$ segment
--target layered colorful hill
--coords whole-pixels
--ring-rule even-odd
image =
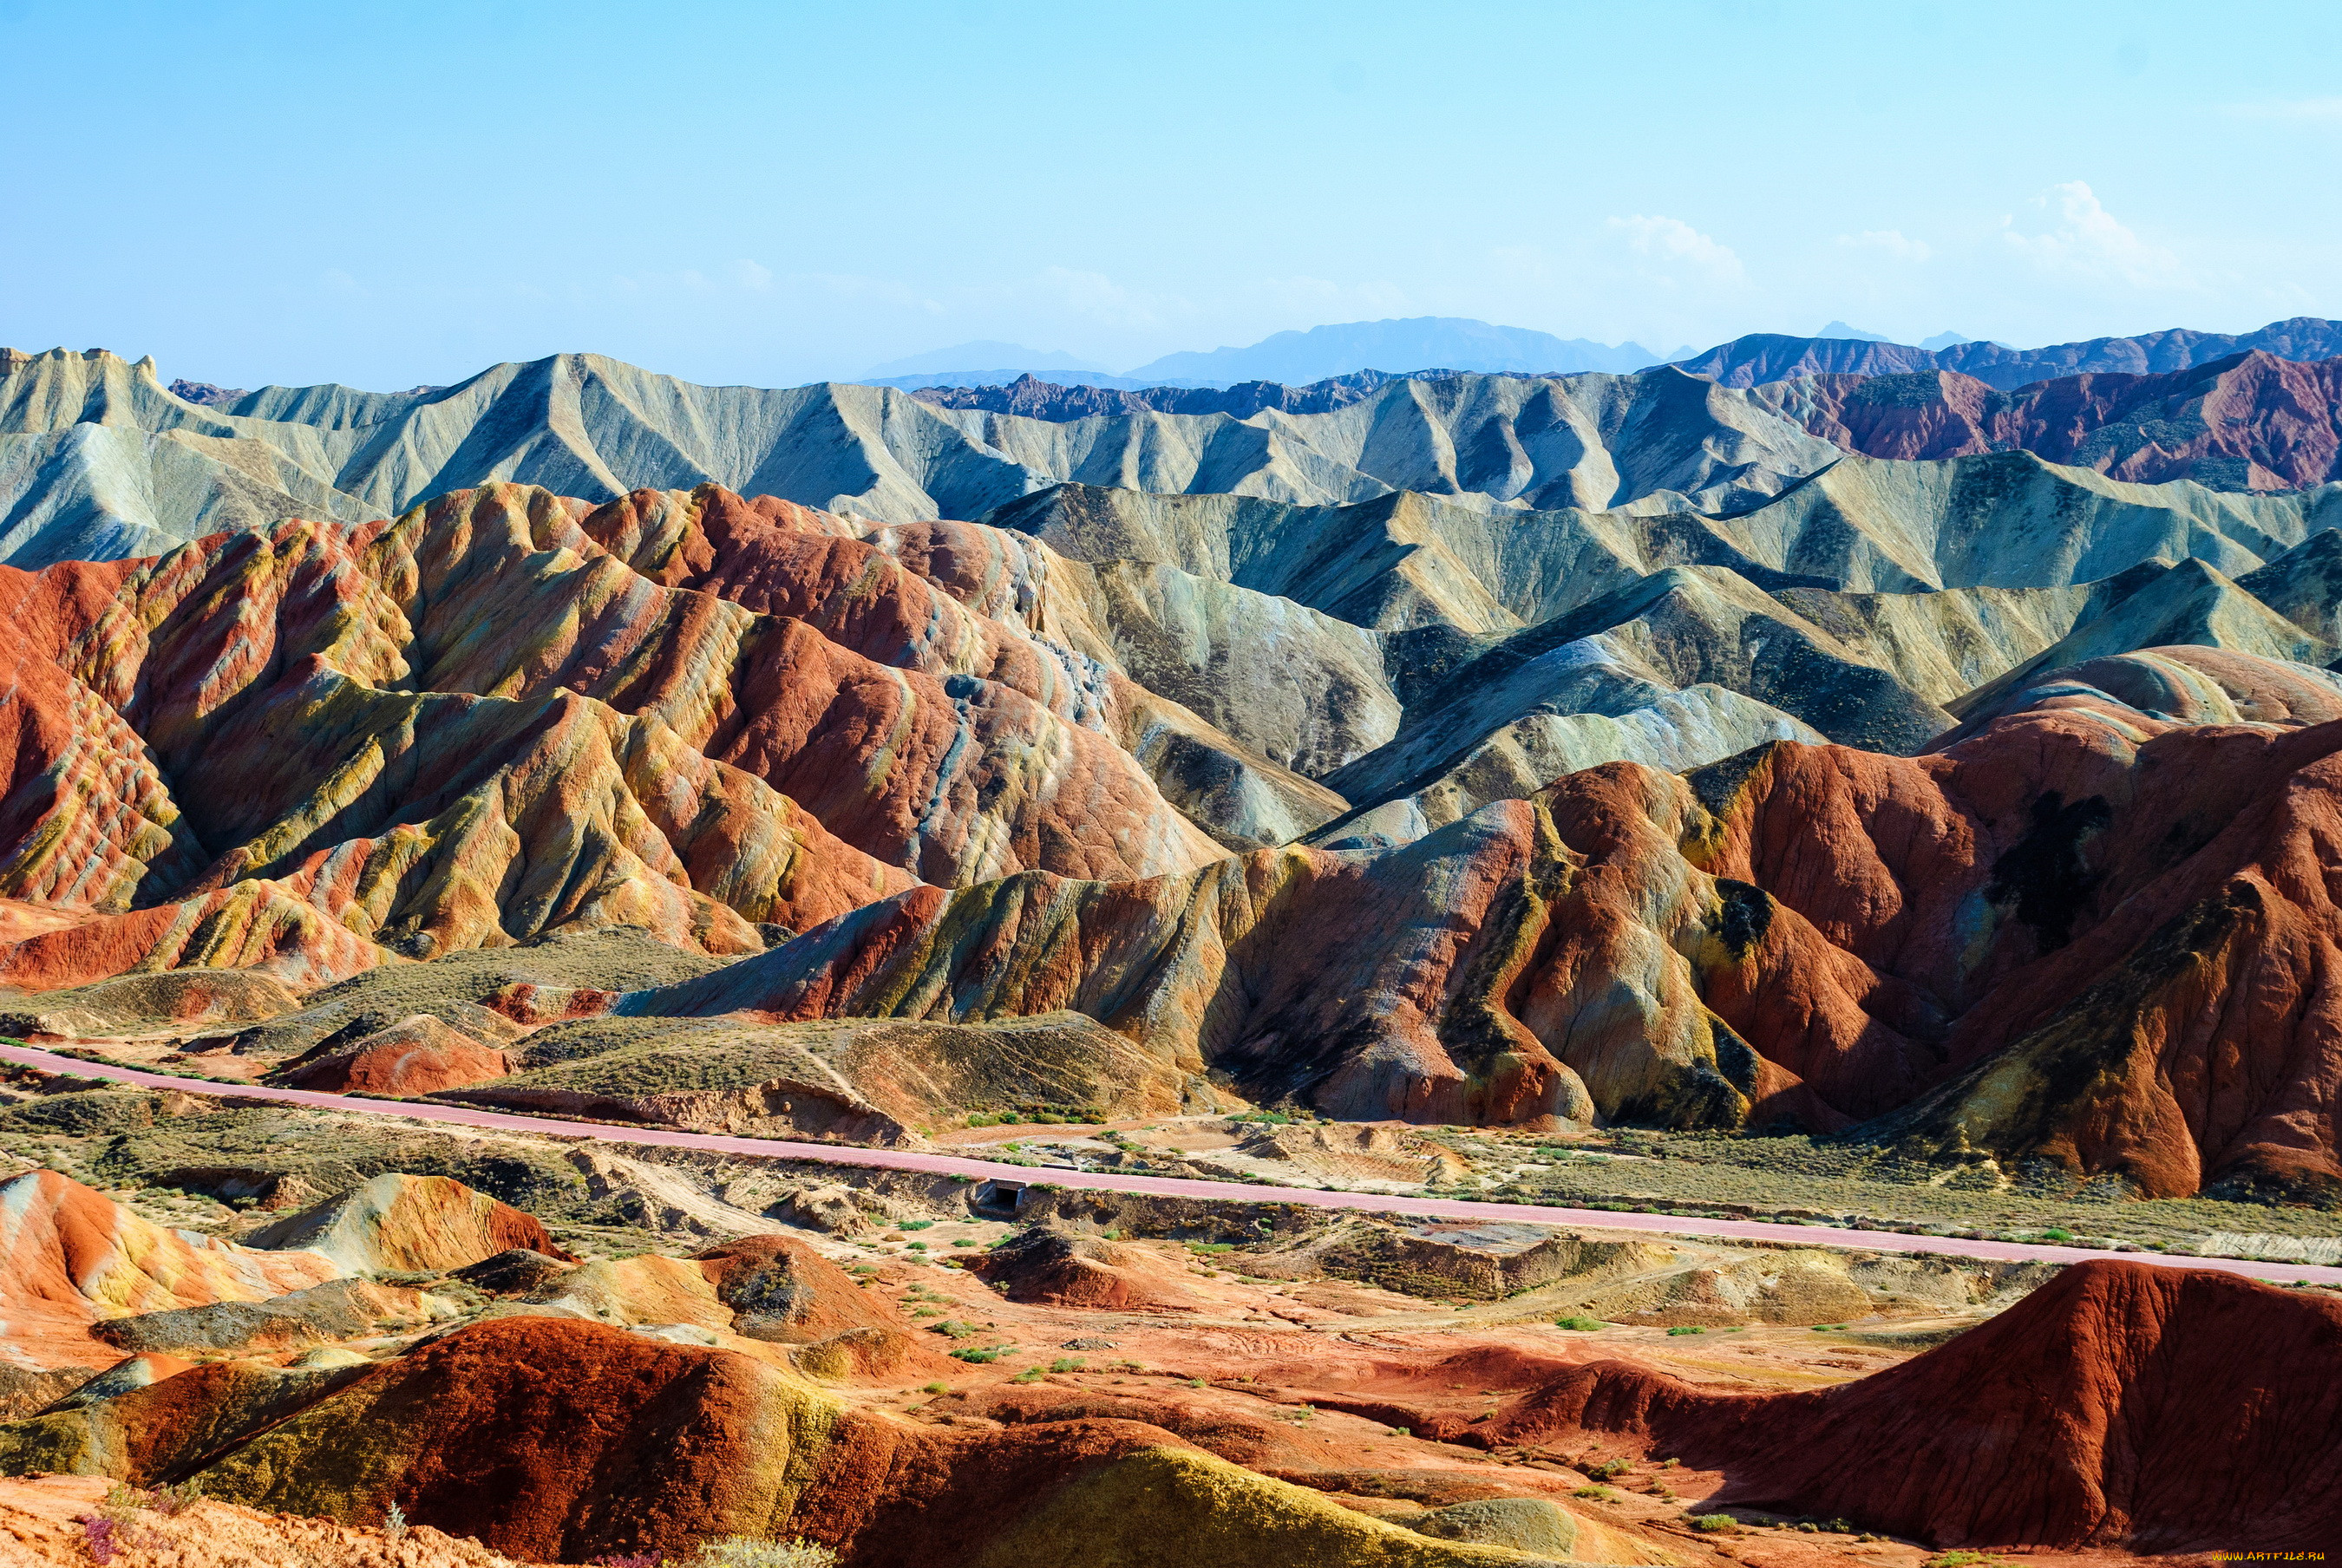
[[[2123,480],[2150,484],[2185,478],[2237,491],[2297,491],[2342,479],[2342,358],[2300,363],[2255,350],[2164,374],[2095,373],[2038,382],[2005,391],[1952,370],[1866,375],[1824,375],[1763,385],[1752,395],[1816,434],[1852,451],[1884,458],[1930,459],[2021,449]]]
[[[597,508],[518,485],[462,492],[392,521],[216,534],[158,558],[0,573],[12,625],[0,893],[11,901],[0,984],[55,991],[130,973],[231,969],[306,988],[381,966],[625,925],[733,965],[616,1001],[616,984],[538,1001],[506,989],[252,1039],[295,1081],[893,1142],[936,1105],[1035,1093],[1026,1040],[996,1021],[1070,1014],[1116,1044],[1039,1075],[1129,1105],[1212,1104],[1213,1084],[1345,1116],[1533,1125],[1794,1126],[2140,1193],[2315,1196],[2337,1190],[2333,1075],[2317,1043],[2336,914],[2313,881],[2338,679],[2333,539],[2317,500],[2122,484],[2012,453],[1926,465],[1856,458],[1737,517],[1478,512],[1410,497],[1340,509],[1059,486],[982,524],[871,524],[716,489],[637,493]],[[617,1072],[514,1054],[529,1030],[610,1010],[679,1023]],[[677,1073],[699,1022],[735,1015],[732,1080]],[[900,1019],[928,1033],[773,1035],[783,1024]],[[2274,1027],[2226,998],[2272,998]]]

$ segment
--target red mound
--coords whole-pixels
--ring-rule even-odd
[[[1117,1310],[1194,1311],[1204,1304],[1184,1284],[1178,1266],[1145,1249],[1038,1228],[1021,1233],[986,1254],[976,1269],[986,1282],[1004,1288],[1006,1298],[1014,1302]]]
[[[364,1093],[405,1097],[424,1095],[504,1076],[512,1070],[505,1054],[462,1034],[427,1014],[411,1018],[364,1038],[348,1048],[304,1065],[285,1080],[296,1087],[331,1093]]]
[[[811,1343],[856,1329],[906,1331],[909,1327],[890,1302],[861,1288],[850,1275],[804,1243],[777,1233],[747,1237],[699,1253],[696,1258],[716,1290],[718,1299],[736,1314],[736,1331],[747,1337],[783,1343]]]
[[[2249,1283],[2231,1274],[2104,1260],[2077,1265],[1990,1323],[1904,1364],[1827,1391],[1759,1395],[1716,1393],[1626,1363],[1587,1365],[1506,1406],[1487,1423],[1427,1421],[1427,1434],[1485,1446],[1615,1435],[1728,1477],[1720,1500],[1837,1516],[1945,1544],[2023,1543],[2155,1551],[2318,1549],[2342,1536],[2342,1301]]]
[[[707,1534],[804,1534],[841,1546],[857,1564],[888,1568],[959,1560],[969,1543],[988,1540],[1085,1463],[1176,1442],[1157,1429],[1120,1422],[1072,1422],[1020,1432],[940,1433],[828,1405],[786,1375],[744,1355],[674,1343],[575,1320],[512,1316],[478,1324],[367,1371],[330,1397],[232,1452],[202,1472],[207,1495],[265,1508],[371,1520],[396,1503],[408,1518],[534,1561],[582,1561],[605,1553],[684,1552]]]

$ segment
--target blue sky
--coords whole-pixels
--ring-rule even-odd
[[[1760,330],[1809,332],[1834,317],[1910,341],[1947,328],[2026,345],[2177,325],[2236,332],[2287,315],[2342,315],[2342,5],[2102,4],[474,4],[149,5],[0,0],[13,126],[1,162],[0,343],[155,354],[165,373],[236,385],[335,380],[377,389],[454,379],[496,360],[591,349],[702,381],[788,385],[976,338],[1066,351],[1111,367],[1328,322],[1436,313],[1666,349]]]

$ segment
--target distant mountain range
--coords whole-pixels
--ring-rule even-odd
[[[1095,370],[1068,355],[1000,343],[975,343],[878,366],[862,382],[906,390],[1005,388],[1028,375],[1039,384],[1146,394],[1159,390],[1231,389],[1251,382],[1301,388],[1368,373],[1419,378],[1432,372],[1536,375],[1636,372],[1663,358],[1633,343],[1614,346],[1463,318],[1426,317],[1324,326],[1278,334],[1249,346],[1170,355],[1116,375]],[[1915,346],[1835,320],[1812,336],[1750,334],[1697,354],[1680,348],[1668,359],[1690,374],[1737,388],[1820,375],[1878,375],[1950,370],[2002,391],[2059,376],[2095,373],[2163,374],[2257,350],[2287,360],[2312,361],[2342,355],[2342,322],[2300,316],[2239,335],[2180,329],[2022,349],[1946,331]],[[1165,407],[1161,400],[1146,396],[1138,406]]]
[[[1249,346],[1168,355],[1126,373],[1127,380],[1226,384],[1256,379],[1302,385],[1366,369],[1402,372],[1436,365],[1457,371],[1500,374],[1537,374],[1635,371],[1659,362],[1661,356],[1632,343],[1614,346],[1463,318],[1424,317],[1335,325],[1279,333]]]
[[[2024,351],[1988,342],[1967,342],[1935,350],[1868,339],[1748,335],[1675,363],[1689,373],[1735,388],[1826,375],[1878,375],[1943,370],[1957,372],[2004,391],[2057,377],[2094,373],[2153,374],[2183,370],[2254,349],[2287,360],[2314,361],[2342,355],[2342,321],[2297,316],[2241,335],[2175,329],[2127,337],[2106,337]]]
[[[1369,371],[1401,375],[1430,369],[1495,374],[1565,374],[1591,371],[1628,372],[1659,363],[1662,356],[1632,343],[1614,346],[1465,318],[1425,317],[1334,325],[1280,333],[1250,345],[1169,355],[1116,375],[1061,353],[996,342],[972,343],[876,366],[859,381],[905,390],[1006,385],[1026,375],[1056,384],[1124,390],[1224,388],[1252,381],[1302,385]]]

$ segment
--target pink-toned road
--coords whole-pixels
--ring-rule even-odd
[[[276,1102],[315,1109],[559,1137],[708,1150],[733,1154],[1031,1183],[1043,1180],[1063,1187],[1254,1203],[1273,1202],[1467,1221],[1526,1223],[1909,1253],[1937,1253],[2005,1261],[2077,1262],[2107,1255],[2093,1249],[1741,1221],[1274,1186],[1016,1165],[937,1154],[786,1142],[559,1120],[422,1101],[391,1102],[308,1091],[189,1079],[8,1044],[0,1046],[0,1059],[50,1071],[194,1094]],[[2145,1264],[2210,1268],[2269,1281],[2342,1283],[2342,1267],[2137,1253],[2123,1254]]]

